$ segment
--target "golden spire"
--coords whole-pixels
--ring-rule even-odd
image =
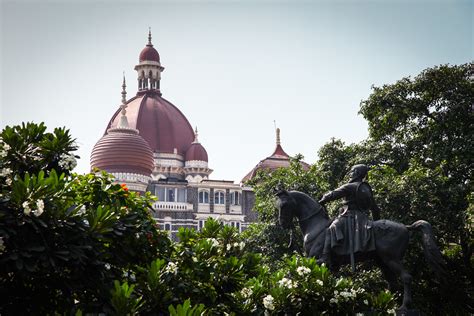
[[[280,139],[280,130],[278,127],[276,130],[276,145],[280,145],[281,144]]]

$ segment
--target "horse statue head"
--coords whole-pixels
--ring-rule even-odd
[[[296,202],[294,198],[290,194],[287,190],[277,188],[275,194],[277,198],[277,204],[279,211],[279,222],[281,226],[285,229],[292,228],[293,222],[294,211],[296,207]]]

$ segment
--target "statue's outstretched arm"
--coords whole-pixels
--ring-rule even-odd
[[[328,202],[329,202],[345,197],[347,194],[347,190],[346,185],[343,186],[333,191],[329,192],[324,195],[323,196],[321,200],[319,200],[319,203],[323,205]]]

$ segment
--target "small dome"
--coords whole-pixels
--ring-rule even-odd
[[[152,61],[160,63],[160,57],[158,51],[154,48],[152,44],[148,44],[141,52],[139,56],[139,62],[148,61]]]
[[[189,148],[186,152],[185,160],[188,161],[203,161],[208,162],[208,156],[207,152],[203,146],[199,143],[195,142],[191,144]]]
[[[260,161],[241,181],[243,183],[255,177],[255,176],[259,170],[264,170],[269,173],[270,173],[279,168],[286,168],[290,166],[290,156],[285,152],[280,144],[280,129],[276,129],[277,135],[276,147],[272,155]],[[301,165],[304,170],[309,170],[310,166],[306,163],[302,161]]]
[[[111,173],[115,172],[132,173],[150,176],[154,168],[154,163],[153,152],[148,144],[138,133],[137,129],[123,128],[110,128],[107,132],[96,144],[92,150],[91,159],[91,168],[97,168]]]

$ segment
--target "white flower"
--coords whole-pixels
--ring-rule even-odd
[[[340,297],[341,296],[345,299],[347,300],[348,299],[354,296],[351,292],[345,291],[341,291],[340,293]]]
[[[36,205],[37,209],[33,211],[33,214],[38,217],[39,216],[44,212],[44,204],[43,200],[39,199],[38,201],[37,199]]]
[[[303,276],[310,273],[311,271],[312,270],[304,266],[301,266],[297,268],[297,273],[301,276]]]
[[[0,254],[3,253],[6,247],[5,248],[3,237],[0,237]]]
[[[331,303],[337,304],[338,302],[337,298],[331,298],[330,300],[330,304]]]
[[[389,312],[388,313],[391,315],[395,315],[396,314],[395,309],[391,309],[387,311]]]
[[[173,262],[169,262],[166,267],[165,271],[168,273],[177,274],[178,269],[177,265]]]
[[[239,244],[241,250],[243,250],[245,246],[245,242],[241,241]]]
[[[296,283],[291,280],[287,278],[283,278],[279,281],[278,282],[279,286],[288,288],[289,289],[295,288],[296,287]]]
[[[110,270],[111,266],[109,263],[106,263],[104,267],[108,270]]]
[[[227,251],[230,251],[232,246],[231,244],[227,244],[226,247]]]
[[[210,242],[213,247],[218,247],[219,245],[219,241],[218,243],[217,239],[213,238],[207,238],[207,241]]]
[[[9,187],[12,183],[12,179],[11,178],[7,178],[5,181],[5,182]]]
[[[70,170],[74,169],[77,164],[77,162],[75,156],[71,154],[70,154],[65,153],[60,156],[60,160],[58,163],[59,166],[64,169],[69,170]]]
[[[233,247],[237,248],[238,246],[239,248],[239,243],[237,242],[236,241],[233,245]]]
[[[29,205],[28,201],[24,201],[26,202],[23,202],[22,206],[24,210],[24,214],[27,215],[29,215],[31,211],[31,209]]]
[[[267,296],[263,298],[263,302],[264,306],[266,309],[271,311],[275,309],[274,304],[274,299],[271,295],[267,295]]]
[[[367,299],[366,299],[363,301],[365,305],[369,305],[369,303]]]
[[[11,149],[11,148],[8,144],[4,143],[3,148],[3,150],[7,151]]]
[[[0,176],[4,176],[5,177],[9,176],[12,172],[13,171],[9,168],[3,168],[0,173]]]
[[[250,297],[253,293],[252,289],[246,287],[241,290],[241,295],[245,298],[246,298]]]
[[[321,286],[323,286],[323,281],[321,280],[317,280],[316,283]]]

